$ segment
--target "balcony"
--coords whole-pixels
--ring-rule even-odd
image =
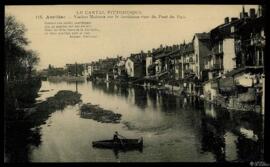
[[[218,55],[223,54],[223,46],[221,45],[217,45],[213,47],[212,50],[212,54],[214,55]]]
[[[184,72],[185,75],[194,74],[193,70],[189,69],[186,69]]]
[[[223,69],[222,66],[222,64],[213,64],[208,66],[209,68],[207,69],[212,70],[219,70]]]

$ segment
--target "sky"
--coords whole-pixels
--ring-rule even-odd
[[[154,48],[158,48],[161,44],[164,46],[178,44],[191,41],[195,33],[209,32],[213,28],[224,23],[224,17],[238,17],[242,9],[242,5],[49,5],[36,6],[5,6],[5,14],[16,16],[17,21],[25,25],[27,29],[26,36],[30,42],[28,48],[39,52],[40,62],[37,69],[47,68],[49,64],[58,67],[62,67],[69,63],[87,63],[108,57],[116,57],[117,55],[127,57],[132,53],[137,53],[142,50],[146,52]],[[57,35],[46,35],[44,29],[45,23],[50,21],[57,22],[70,21],[74,22],[79,21],[84,21],[91,22],[91,27],[99,31],[95,31],[89,32],[97,36],[94,38],[70,38],[69,36]],[[88,18],[82,19],[74,18],[74,15],[78,16],[78,11],[83,11],[85,16],[89,16],[89,11],[139,11],[139,16],[150,16],[150,19],[145,19],[123,18],[119,19],[103,18]],[[166,15],[181,16],[181,19],[177,19],[159,18],[159,15],[166,16]],[[45,19],[46,16],[54,16],[59,15],[66,17],[64,19]],[[244,5],[246,13],[251,7],[257,9],[258,5]],[[151,19],[152,15],[158,16],[156,19]],[[43,19],[36,19],[42,14]],[[120,15],[120,17],[126,14]]]

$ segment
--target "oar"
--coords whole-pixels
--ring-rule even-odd
[[[122,146],[124,146],[124,142],[123,144],[122,139],[119,139]],[[123,138],[126,139],[127,139],[127,138],[119,134],[117,135]]]
[[[117,135],[120,136],[125,139],[127,139],[127,138],[119,134]]]

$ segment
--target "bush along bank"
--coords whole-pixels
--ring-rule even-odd
[[[29,145],[39,146],[41,142],[41,137],[40,130],[39,126],[45,123],[45,121],[49,118],[50,114],[56,111],[56,110],[60,110],[64,109],[68,105],[74,105],[80,102],[81,94],[75,92],[63,90],[58,92],[55,96],[51,97],[44,101],[35,105],[35,107],[30,108],[31,114],[24,113],[23,115],[29,115],[26,117],[22,117],[15,119],[6,120],[5,127],[5,150],[6,162],[29,162],[28,152],[30,148]],[[9,112],[19,112],[14,108],[9,107]],[[12,106],[12,104],[9,105]]]
[[[120,123],[120,120],[122,115],[117,113],[111,112],[113,111],[103,109],[98,106],[99,105],[94,105],[90,103],[86,103],[88,104],[84,104],[80,107],[81,115],[82,118],[91,119],[92,119],[99,122],[104,123]]]
[[[46,120],[48,119],[49,115],[57,110],[63,110],[66,106],[70,105],[74,105],[80,103],[81,101],[81,94],[79,93],[67,90],[62,90],[60,91],[52,97],[47,98],[47,100],[40,103],[34,108],[36,108],[36,112],[35,112],[28,117],[28,120],[32,122],[35,125],[33,126],[38,126],[45,123]]]

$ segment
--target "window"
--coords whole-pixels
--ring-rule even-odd
[[[262,51],[260,49],[259,52],[259,60],[258,64],[261,65],[263,65],[263,60],[261,59],[263,59],[262,55]]]
[[[235,31],[235,27],[233,25],[231,28],[231,33],[234,33]]]
[[[223,42],[221,40],[219,43],[219,52],[220,54],[223,50]]]
[[[261,36],[264,37],[265,37],[265,34],[263,28],[261,31]]]

